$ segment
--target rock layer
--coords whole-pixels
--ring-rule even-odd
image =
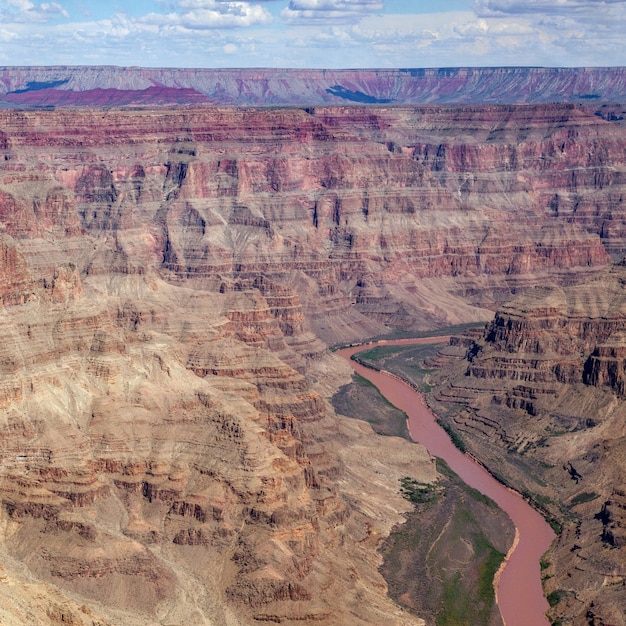
[[[402,617],[385,596],[385,585],[376,570],[379,560],[375,547],[407,508],[397,489],[398,477],[411,470],[432,481],[435,472],[427,453],[392,440],[385,454],[366,427],[337,418],[313,387],[317,378],[322,389],[325,377],[348,378],[304,330],[295,333],[301,353],[289,347],[271,308],[256,288],[221,294],[169,285],[152,272],[139,276],[77,275],[74,268],[61,268],[50,285],[34,285],[28,301],[5,307],[3,319],[2,427],[2,552],[7,563],[19,562],[29,576],[65,592],[66,603],[90,606],[114,624],[167,623],[189,620],[199,624],[241,624],[260,620],[366,624],[378,621],[400,624],[420,622]],[[352,454],[358,450],[373,461],[364,468]],[[383,456],[399,446],[400,452],[391,466]],[[52,623],[41,617],[29,623]]]
[[[518,486],[562,526],[562,531],[545,564],[545,586],[553,605],[551,617],[566,623],[622,624],[626,582],[624,530],[626,519],[623,494],[626,465],[626,412],[624,402],[624,355],[626,320],[626,297],[623,289],[625,268],[617,266],[599,277],[563,288],[539,288],[515,299],[500,309],[481,337],[455,339],[439,358],[458,374],[448,379],[434,395],[441,410],[447,412],[450,424],[500,477]],[[449,410],[452,402],[458,408]]]
[[[5,106],[90,106],[193,104],[206,100],[218,104],[252,105],[387,104],[408,104],[568,102],[624,101],[626,97],[626,69],[621,67],[561,68],[527,68],[523,67],[329,70],[277,69],[177,69],[167,68],[54,66],[50,67],[0,67],[0,102]]]
[[[485,311],[536,281],[565,283],[604,266],[623,244],[624,127],[573,105],[552,106],[277,110],[205,109],[163,111],[68,111],[3,113],[5,140],[0,209],[8,234],[16,240],[46,240],[45,252],[30,245],[23,251],[40,275],[50,275],[61,259],[69,256],[82,273],[140,273],[152,265],[173,279],[228,291],[232,275],[251,284],[260,275],[296,295],[316,333],[326,340],[339,341],[381,333],[387,325],[410,329],[489,317]],[[98,244],[78,253],[82,234]]]
[[[499,303],[541,281],[563,291],[576,279],[601,276],[623,242],[624,126],[577,105],[534,106],[240,109],[211,108],[8,111],[0,112],[0,220],[0,296],[3,303],[0,378],[2,555],[10,577],[26,595],[29,581],[55,593],[79,619],[74,606],[84,606],[110,623],[223,624],[319,622],[330,624],[419,624],[388,600],[376,548],[407,509],[397,479],[408,475],[427,482],[436,478],[432,462],[422,449],[391,438],[375,439],[367,425],[335,416],[325,399],[349,379],[348,368],[327,353],[323,342],[349,341],[397,329],[413,329],[487,318]],[[619,392],[620,366],[604,364],[621,355],[598,330],[587,364],[558,368],[546,359],[545,376],[528,394],[575,376],[597,381],[602,399]],[[619,544],[619,505],[606,492],[603,533]]]

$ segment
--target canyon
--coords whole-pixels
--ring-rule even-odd
[[[431,401],[478,447],[490,468],[499,448],[537,461],[514,471],[496,463],[492,469],[535,498],[564,528],[549,558],[547,593],[557,591],[554,616],[577,623],[620,624],[616,609],[623,598],[623,409],[623,263],[625,231],[626,135],[621,106],[597,102],[489,104],[228,107],[196,102],[175,107],[167,98],[152,105],[0,109],[0,297],[2,301],[0,528],[0,617],[13,624],[248,624],[257,623],[424,624],[423,619],[389,599],[378,547],[413,507],[401,494],[398,481],[407,476],[429,485],[437,482],[436,464],[422,446],[375,434],[367,423],[336,414],[328,399],[351,380],[351,368],[327,347],[399,331],[410,334],[452,324],[490,322],[486,329],[453,338],[436,359],[440,381]],[[53,74],[32,68],[31,91],[55,90]],[[142,90],[149,85],[107,85]]]
[[[624,478],[626,467],[626,421],[624,411],[624,266],[618,263],[595,278],[564,287],[543,286],[516,297],[499,309],[484,331],[454,338],[438,357],[447,363],[430,402],[467,444],[506,484],[513,484],[551,518],[561,532],[543,563],[544,585],[552,606],[549,614],[556,622],[578,624],[623,624],[626,574]]]
[[[411,438],[423,444],[436,458],[444,461],[449,469],[460,477],[466,485],[474,488],[505,511],[515,528],[515,538],[492,581],[502,622],[508,626],[547,625],[546,612],[549,606],[544,596],[539,573],[539,561],[551,545],[555,536],[547,522],[519,494],[508,488],[491,475],[482,465],[458,448],[454,441],[436,421],[436,416],[429,411],[421,394],[409,383],[398,376],[363,365],[359,352],[372,355],[370,345],[365,353],[362,345],[341,350],[340,354],[346,358],[353,357],[352,366],[358,374],[373,383],[387,399],[406,414]],[[388,348],[410,345],[422,345],[442,339],[434,337],[392,342],[384,340],[378,344]],[[456,595],[461,595],[462,584],[460,579],[455,581]],[[466,614],[464,622],[469,623],[479,623],[476,617],[471,618]],[[472,604],[480,604],[475,597]],[[441,603],[446,606],[445,597]],[[467,525],[471,517],[465,519]],[[438,537],[432,547],[438,542]]]

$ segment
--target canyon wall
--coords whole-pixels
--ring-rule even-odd
[[[4,164],[0,208],[7,234],[16,240],[46,241],[46,253],[28,244],[22,253],[40,276],[49,276],[60,258],[71,259],[82,273],[140,273],[153,266],[171,281],[188,281],[213,289],[226,289],[233,276],[252,285],[258,275],[296,293],[316,334],[331,343],[380,334],[388,325],[409,330],[491,317],[489,309],[537,281],[566,283],[583,274],[593,273],[619,254],[624,242],[624,126],[605,120],[574,104],[543,107],[353,108],[271,110],[197,109],[192,110],[7,112],[2,115]],[[86,236],[99,242],[92,251],[72,252]]]
[[[499,103],[624,102],[626,98],[626,67],[552,68],[506,67],[485,68],[367,69],[331,70],[253,68],[247,69],[155,68],[102,66],[51,66],[47,67],[0,67],[0,106],[99,106],[183,104],[209,103],[235,105],[284,105],[399,104]]]
[[[468,447],[504,480],[511,483],[549,514],[562,531],[543,564],[545,587],[551,601],[551,618],[562,623],[607,625],[623,623],[626,576],[624,478],[626,471],[625,345],[626,337],[625,266],[617,265],[596,276],[565,287],[542,286],[517,297],[501,307],[483,332],[475,331],[463,337],[455,337],[437,360],[446,367],[433,401],[453,429],[467,442]]]
[[[374,435],[367,424],[335,415],[325,399],[350,379],[349,368],[326,351],[326,343],[352,341],[398,329],[413,330],[490,318],[501,303],[542,283],[564,293],[574,281],[599,281],[624,248],[625,129],[621,121],[576,104],[520,106],[385,107],[72,109],[0,112],[0,296],[3,305],[0,386],[2,454],[0,547],[6,578],[17,592],[8,608],[33,605],[31,623],[216,624],[280,623],[419,624],[388,599],[376,548],[409,507],[397,487],[402,476],[435,481],[433,462],[421,447]],[[611,336],[596,334],[585,346],[598,364],[544,369],[559,382],[568,377],[610,394],[620,393],[620,373],[599,363],[612,356]],[[614,491],[604,507],[605,535],[620,545],[620,489]],[[50,605],[28,600],[49,592]],[[504,352],[512,349],[514,338],[501,338]]]

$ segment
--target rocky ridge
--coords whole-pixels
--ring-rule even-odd
[[[623,608],[625,595],[624,534],[626,519],[624,496],[626,413],[624,406],[624,333],[626,326],[625,268],[616,266],[598,277],[565,287],[544,287],[524,294],[501,307],[483,333],[454,338],[437,360],[457,375],[447,376],[432,398],[450,424],[495,473],[517,486],[562,525],[562,531],[546,560],[545,586],[552,603],[551,618],[573,624],[624,624]]]
[[[51,284],[35,285],[25,302],[5,306],[3,319],[2,428],[2,562],[19,563],[38,584],[52,584],[67,618],[78,620],[83,605],[103,617],[100,623],[123,624],[161,623],[236,624],[258,621],[336,623],[420,623],[402,616],[385,597],[385,584],[376,571],[376,545],[407,508],[397,491],[398,477],[412,471],[431,481],[435,472],[427,453],[402,443],[393,470],[367,427],[336,418],[314,387],[325,388],[324,377],[349,378],[303,330],[297,337],[307,349],[297,353],[288,347],[270,306],[257,290],[242,288],[221,295],[167,284],[152,272],[139,276],[80,276],[74,265],[59,270]],[[366,468],[356,464],[356,453],[372,459]],[[54,623],[43,615],[28,623]]]
[[[510,103],[599,102],[624,102],[626,98],[626,67],[554,68],[531,68],[527,67],[325,70],[254,68],[247,69],[155,68],[100,66],[0,67],[0,105],[8,107],[158,105],[211,103],[225,105],[277,105],[408,104]],[[624,112],[611,112],[619,118]]]
[[[582,273],[593,273],[611,261],[607,251],[617,256],[623,243],[623,127],[571,104],[548,107],[484,107],[282,110],[200,109],[185,111],[4,112],[4,161],[0,212],[10,237],[38,239],[45,228],[56,232],[58,241],[47,243],[46,253],[24,251],[41,275],[49,275],[71,245],[80,245],[82,231],[97,239],[99,245],[76,261],[81,271],[135,273],[155,264],[172,279],[221,289],[221,275],[251,281],[260,275],[297,293],[315,333],[327,341],[341,341],[382,333],[388,325],[410,329],[489,317],[486,311],[538,280],[566,283]],[[39,160],[36,173],[24,163],[25,157]]]

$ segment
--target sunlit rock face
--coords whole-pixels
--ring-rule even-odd
[[[68,254],[81,273],[143,273],[153,267],[170,280],[193,280],[195,285],[228,292],[232,276],[252,286],[258,275],[266,279],[261,291],[279,286],[296,294],[313,330],[323,339],[337,341],[378,334],[388,326],[410,329],[490,317],[487,310],[537,281],[561,283],[604,266],[623,246],[623,128],[574,105],[514,107],[382,108],[341,108],[266,110],[207,109],[132,111],[73,111],[5,113],[5,165],[0,210],[8,234],[18,240],[46,241],[45,252],[31,244],[22,252],[40,275],[50,274]],[[73,252],[86,238],[99,242],[91,251]]]
[[[278,153],[282,141],[271,116],[257,139],[248,137],[263,116],[249,120],[241,112],[183,111],[14,113],[3,119],[3,168],[0,174],[2,337],[0,379],[1,466],[0,475],[2,580],[12,591],[2,595],[2,617],[12,624],[143,624],[147,623],[246,624],[264,621],[287,623],[422,624],[388,600],[377,547],[410,506],[399,494],[399,478],[412,474],[427,482],[435,479],[434,463],[423,449],[395,439],[378,440],[366,424],[336,416],[325,398],[350,379],[349,366],[329,354],[324,343],[312,333],[296,284],[313,293],[317,282],[272,252],[283,246],[256,204],[236,199],[247,186],[258,184],[253,173],[239,180],[239,158],[267,142]],[[235,266],[243,258],[249,267],[245,272]],[[239,138],[234,144],[227,139],[232,130]]]
[[[326,351],[326,343],[356,340],[398,328],[411,330],[490,318],[499,304],[541,282],[561,289],[582,277],[599,277],[623,244],[624,127],[575,104],[518,107],[237,109],[214,108],[5,111],[0,114],[0,295],[3,304],[0,376],[2,551],[7,578],[16,590],[7,612],[33,605],[33,623],[64,622],[237,624],[241,623],[418,624],[388,600],[376,548],[408,508],[397,487],[400,476],[434,480],[434,467],[423,449],[389,438],[375,438],[367,425],[336,416],[325,399],[350,378],[349,368]],[[621,541],[615,520],[619,510],[615,496],[606,507],[606,536]],[[599,364],[579,373],[611,388],[614,378]]]

